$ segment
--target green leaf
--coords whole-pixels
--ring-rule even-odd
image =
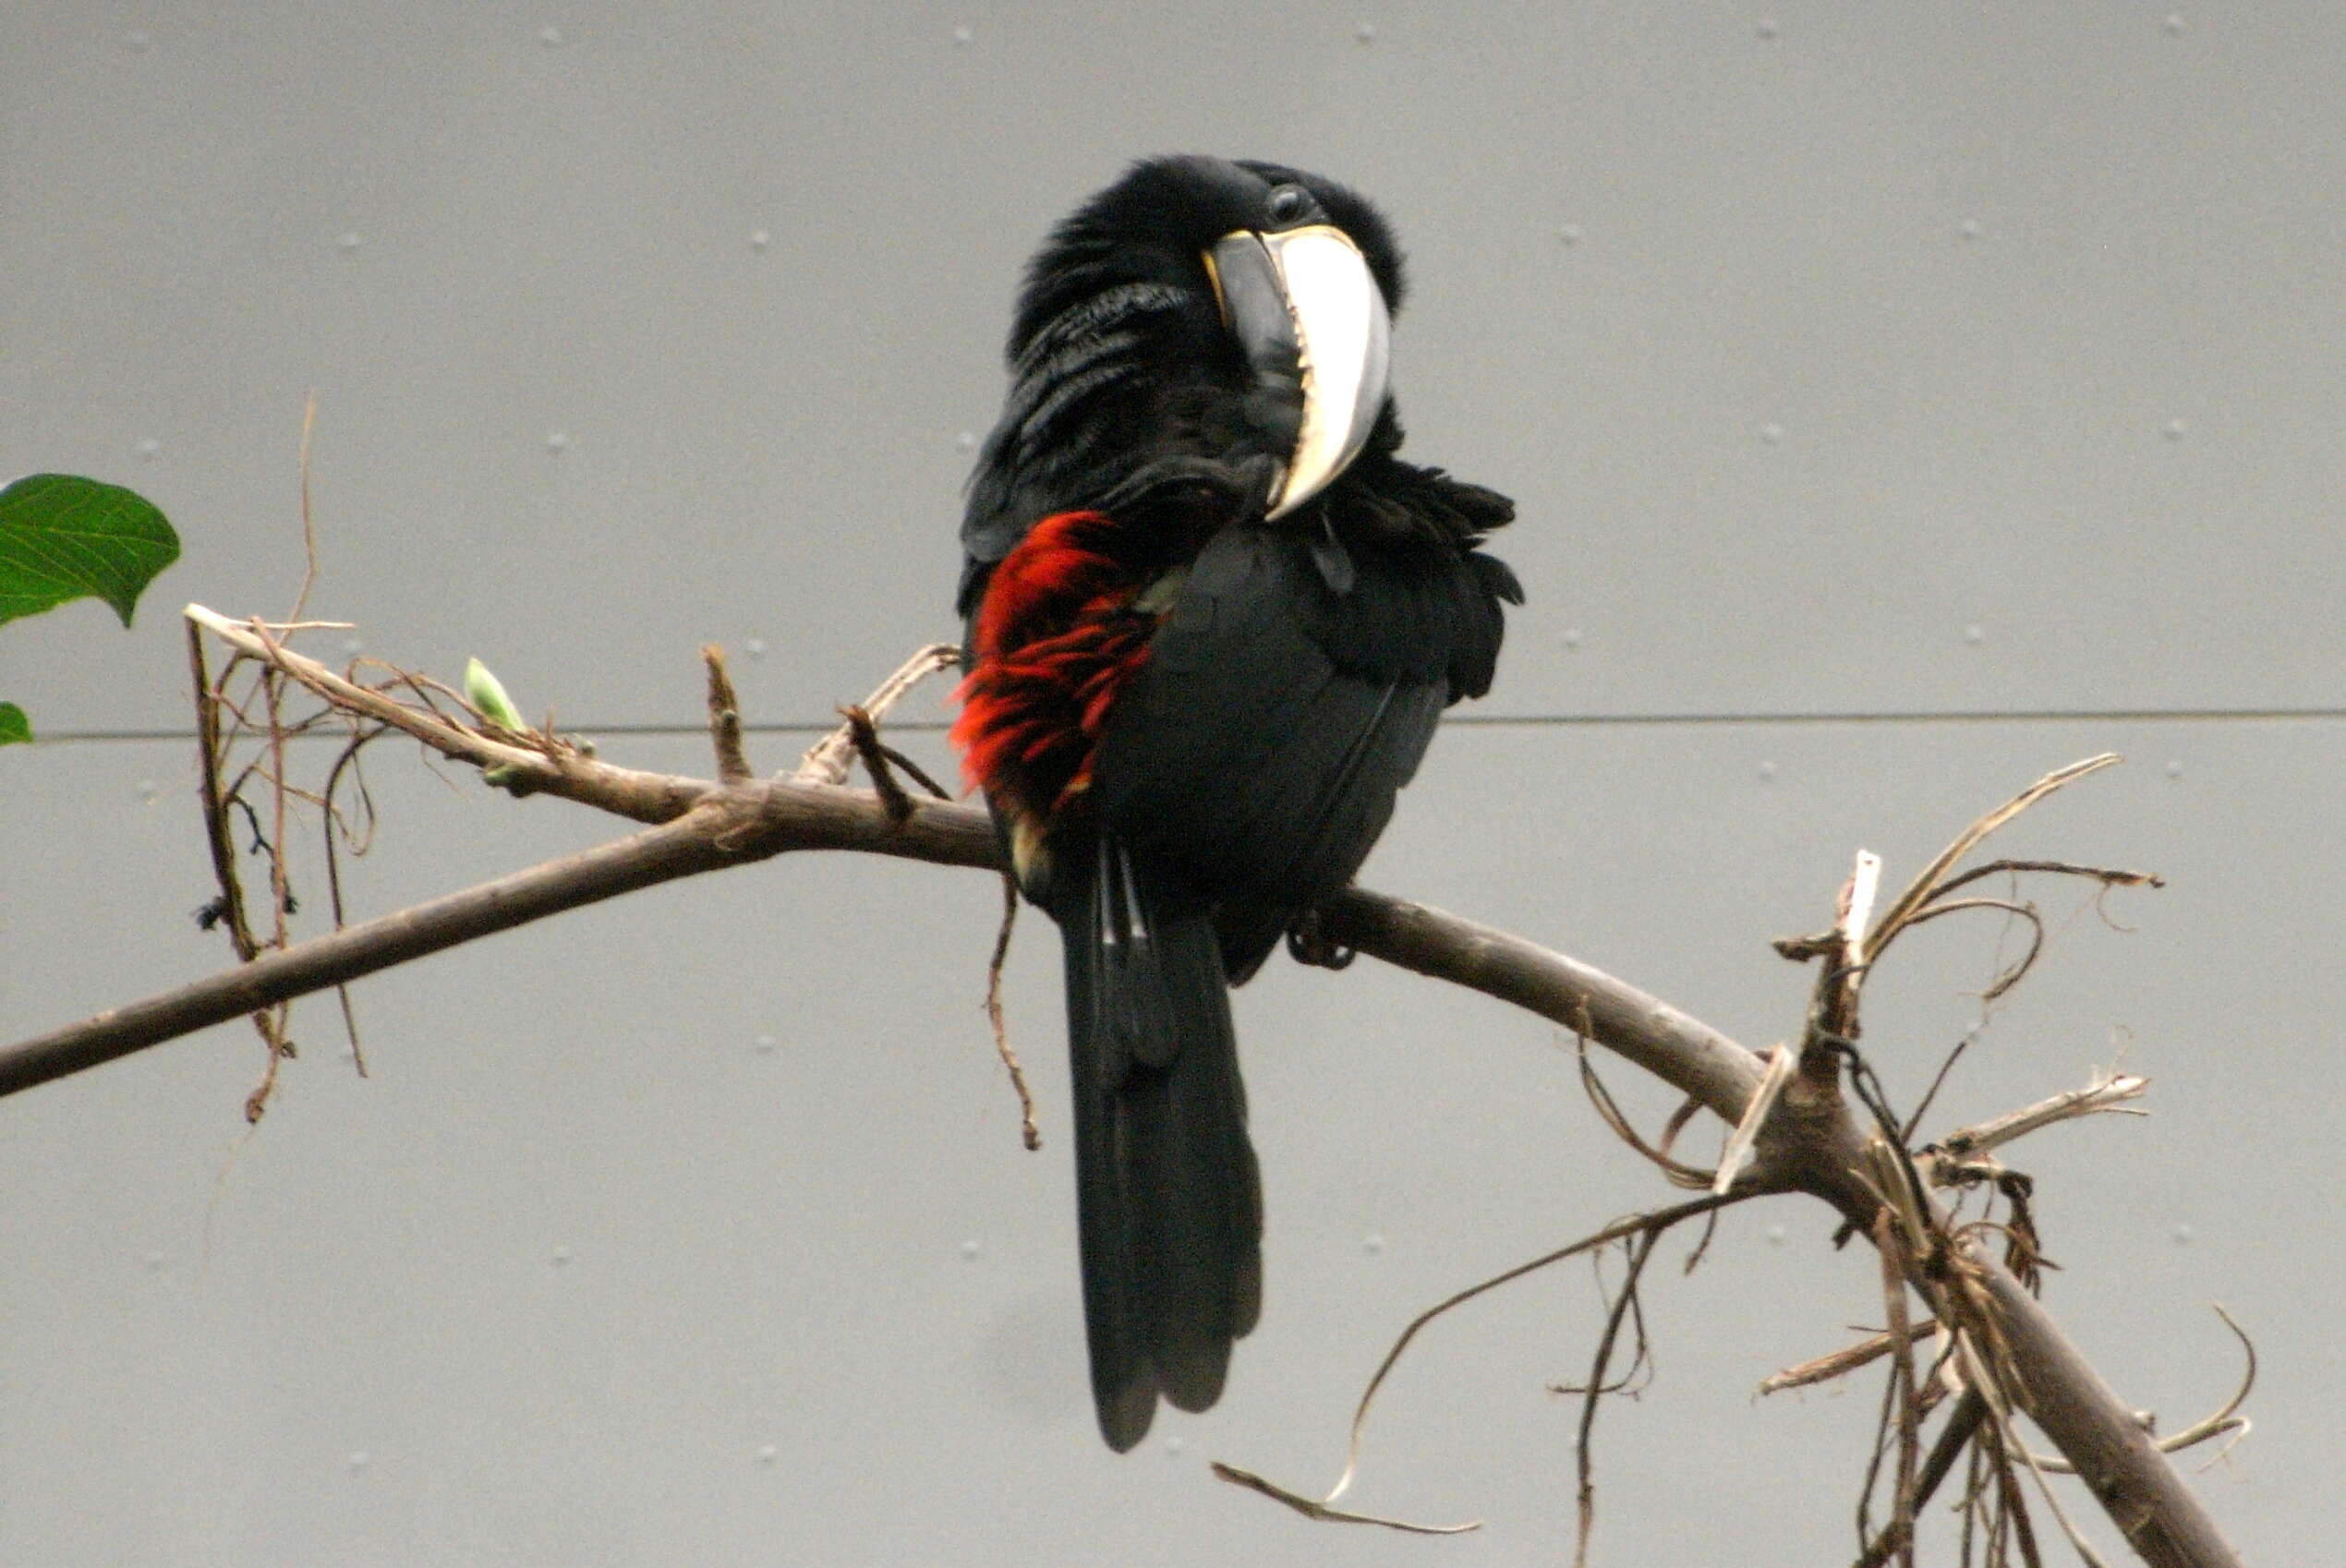
[[[28,742],[33,738],[28,719],[23,710],[15,704],[0,702],[0,745]]]
[[[469,659],[464,676],[466,700],[487,718],[504,729],[518,734],[529,732],[530,729],[494,674],[477,657]]]
[[[0,623],[89,596],[104,600],[129,627],[138,597],[150,583],[179,556],[179,541],[159,508],[131,490],[76,476],[45,474],[27,476],[0,490]]]

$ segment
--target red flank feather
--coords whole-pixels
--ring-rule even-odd
[[[1099,512],[1070,512],[1042,519],[995,569],[975,619],[973,669],[956,694],[964,706],[949,738],[963,753],[964,784],[985,788],[998,806],[1017,816],[1046,818],[1088,784],[1094,746],[1118,694],[1146,659],[1154,619],[1131,608],[1145,583],[1111,552],[1118,525]]]

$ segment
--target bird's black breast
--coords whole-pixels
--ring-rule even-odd
[[[1496,561],[1457,545],[1414,537],[1354,539],[1344,544],[1348,581],[1332,583],[1311,530],[1251,522],[1227,527],[1206,542],[1101,737],[1093,791],[1099,821],[1203,902],[1271,911],[1229,956],[1235,978],[1251,970],[1290,914],[1349,882],[1392,814],[1397,792],[1413,776],[1445,706],[1486,686],[1501,634],[1499,595],[1513,583]]]

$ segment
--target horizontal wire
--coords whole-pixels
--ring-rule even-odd
[[[2346,706],[2257,707],[1959,710],[1898,709],[1838,711],[1824,710],[1743,713],[1722,711],[1511,715],[1466,713],[1445,717],[1445,724],[1488,729],[1600,728],[1713,728],[1816,725],[1902,725],[2020,723],[2211,723],[2272,721],[2332,721],[2346,719]],[[195,741],[193,730],[49,730],[37,733],[39,743]],[[561,732],[574,736],[663,738],[706,735],[706,724],[564,724]],[[744,735],[819,736],[838,729],[837,720],[744,724]],[[912,720],[888,723],[889,733],[941,733],[950,727],[946,720]],[[339,739],[330,733],[293,739]]]

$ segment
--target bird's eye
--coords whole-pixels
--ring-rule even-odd
[[[1283,225],[1293,223],[1302,219],[1311,211],[1312,199],[1309,194],[1299,186],[1290,184],[1278,187],[1271,194],[1267,202],[1267,214],[1274,223]]]

